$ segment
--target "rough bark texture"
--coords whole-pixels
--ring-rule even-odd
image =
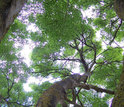
[[[0,0],[0,42],[4,36],[7,32],[10,26],[13,22],[14,20],[17,16],[20,11],[24,5],[24,3],[28,0]]]
[[[65,79],[52,85],[52,86],[48,88],[48,91],[47,89],[39,99],[36,105],[36,107],[56,107],[58,103],[61,103],[62,105],[62,107],[68,107],[68,106],[65,101],[67,100],[71,103],[77,106],[78,107],[82,107],[79,105],[75,103],[77,102],[69,101],[67,98],[66,92],[68,89],[72,89],[78,85],[81,81],[84,82],[86,81],[88,76],[84,74],[84,75],[83,75],[76,74],[72,75]]]
[[[45,91],[39,99],[36,105],[36,107],[57,107],[55,106],[59,103],[62,104],[62,107],[67,107],[69,106],[65,103],[68,102],[69,104],[73,104],[74,106],[75,107],[83,107],[83,104],[80,105],[76,104],[76,98],[75,100],[76,96],[71,102],[67,97],[67,93],[65,92],[69,89],[73,89],[72,90],[76,87],[80,87],[82,90],[82,88],[88,90],[93,89],[97,91],[98,92],[104,92],[110,94],[114,94],[114,91],[112,91],[105,89],[100,88],[96,86],[85,84],[86,80],[87,80],[88,76],[87,74],[79,75],[81,74],[76,74],[72,75],[65,79],[54,84]],[[72,94],[75,95],[75,94],[76,93]]]
[[[115,10],[117,14],[120,19],[124,20],[124,0],[115,0],[114,5]]]
[[[122,73],[120,77],[120,82],[118,86],[117,85],[117,89],[115,93],[114,99],[113,99],[111,107],[124,107],[124,55],[123,57],[123,68]]]

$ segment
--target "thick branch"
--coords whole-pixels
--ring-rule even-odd
[[[93,85],[89,85],[90,88],[93,89],[98,92],[104,92],[110,94],[114,94],[114,91],[109,90],[98,87]]]
[[[81,87],[87,90],[93,89],[98,92],[104,92],[108,94],[114,94],[114,91],[113,91],[106,89],[105,89],[92,85],[82,83],[80,84],[76,87]]]

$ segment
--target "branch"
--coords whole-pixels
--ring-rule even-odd
[[[115,60],[117,61],[112,61],[108,62],[110,61],[97,62],[96,63],[96,64],[105,65],[111,64],[114,63],[121,63],[121,61]]]
[[[109,42],[110,46],[115,39],[117,35],[117,33],[120,28],[122,24],[122,19],[117,29],[116,29],[113,39]]]
[[[87,44],[87,41],[85,37],[83,36],[85,35],[81,35],[84,41],[84,43],[87,47],[91,48],[94,52],[94,57],[92,61],[91,60],[91,64],[88,70],[91,71],[91,70],[94,65],[96,61],[96,47],[94,43],[93,43],[91,39],[90,42],[91,40],[91,45]],[[90,38],[91,34],[90,32],[89,36]],[[92,45],[93,45],[93,46],[92,47]]]
[[[94,57],[92,61],[91,60],[92,63],[89,68],[89,70],[90,72],[92,68],[96,62],[96,58],[97,56],[96,51],[96,47],[93,43],[94,47],[93,49],[94,53]]]
[[[92,46],[88,44],[87,45],[87,41],[85,37],[83,36],[85,35],[81,35],[84,40],[84,44],[89,47],[93,49],[94,49],[93,46]],[[92,34],[89,34],[89,38],[90,36]],[[92,40],[91,39],[91,41],[92,41]]]
[[[112,29],[113,25],[116,23],[118,23],[116,22],[120,19],[118,18],[114,19],[116,20],[111,20],[110,23],[110,29]],[[111,31],[112,30],[110,30],[110,31]]]
[[[73,96],[72,101],[76,103],[76,92],[75,88],[73,89],[72,90],[72,94]]]
[[[11,84],[12,85],[8,87],[8,95],[11,95],[9,94],[12,89],[14,85],[14,78]]]
[[[72,59],[68,58],[65,58],[61,59],[54,59],[54,61],[59,60],[71,61],[75,61],[80,62],[80,59]]]
[[[82,88],[82,86],[78,91],[76,95],[79,102],[81,106],[81,107],[85,107],[84,106],[79,97],[79,94]]]
[[[93,89],[98,92],[104,92],[110,94],[114,94],[114,91],[109,90],[98,87],[93,85],[89,85],[90,88]]]
[[[18,102],[13,102],[5,101],[9,104],[16,104],[20,106],[26,107],[35,106],[31,104],[32,105],[25,105]]]
[[[75,46],[71,45],[73,44],[68,45],[72,48],[77,50],[80,56],[80,62],[82,63],[86,73],[88,70],[88,66],[84,58],[83,59],[83,54],[81,50],[80,50],[76,41],[75,39],[74,42]]]
[[[77,98],[81,106],[81,107],[85,107],[84,106],[79,97],[79,95],[77,95]]]
[[[88,66],[84,58],[83,53],[79,48],[77,42],[76,44],[76,40],[74,40],[75,46],[78,52],[79,52],[81,62],[83,65],[86,73],[87,71],[88,73]]]
[[[68,103],[75,105],[73,106],[76,107],[84,107],[79,105],[73,101],[69,100],[66,96],[65,99]]]
[[[66,68],[57,68],[59,69],[55,68],[56,69],[51,68],[51,69],[42,70],[41,72],[41,70],[37,72],[34,72],[34,71],[30,73],[35,74],[39,74],[43,72],[44,73],[45,72],[49,72],[48,76],[49,75],[53,73],[56,73],[63,74],[64,76],[69,76],[72,71]],[[58,71],[63,70],[67,71],[66,74],[67,75],[64,74],[65,72],[63,73]]]
[[[72,89],[72,94],[73,96],[72,101],[70,100],[66,97],[65,98],[66,101],[71,104],[74,104],[74,107],[84,107],[84,106],[80,99],[78,95],[80,93],[76,94],[75,89]],[[76,97],[77,97],[79,102],[80,102],[80,105],[76,103]]]
[[[82,84],[78,84],[77,87],[79,87],[83,88],[87,90],[93,89],[98,92],[104,92],[108,94],[114,94],[114,91],[109,90],[105,89],[92,85],[81,83]]]

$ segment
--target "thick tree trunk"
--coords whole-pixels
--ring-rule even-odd
[[[73,95],[73,97],[72,101],[67,98],[67,93],[65,92],[69,89],[73,89],[72,90],[76,87],[80,87],[87,90],[93,89],[98,92],[104,92],[110,94],[114,94],[114,91],[109,90],[100,88],[99,87],[87,84],[84,83],[86,82],[88,75],[86,74],[81,75],[80,74],[76,74],[69,76],[69,77],[54,84],[45,91],[44,91],[42,95],[39,99],[35,107],[56,107],[58,103],[62,104],[62,107],[68,107],[68,104],[65,103],[68,102],[69,104],[73,104],[74,106],[75,107],[83,107],[83,106],[82,102],[80,105],[77,104],[75,98],[76,100],[76,93],[73,93],[72,97]]]
[[[28,0],[0,0],[0,42],[4,36],[7,32],[10,26],[13,22],[14,20],[17,16],[20,11],[24,5],[24,3]]]
[[[39,99],[35,107],[56,107],[58,103],[62,104],[62,107],[68,107],[68,106],[65,101],[69,101],[68,102],[75,105],[75,107],[81,107],[80,105],[76,104],[75,100],[74,102],[69,100],[67,97],[66,91],[69,89],[73,89],[75,87],[80,84],[81,81],[84,82],[86,81],[88,76],[84,74],[85,75],[75,74],[73,75],[72,75],[65,79],[61,81],[54,84],[45,91]],[[84,87],[87,89],[88,88],[89,90],[89,87],[87,87],[84,83]]]
[[[122,73],[120,78],[120,82],[118,86],[117,85],[117,89],[115,93],[114,99],[113,99],[111,107],[124,107],[124,55],[123,57],[123,68]]]

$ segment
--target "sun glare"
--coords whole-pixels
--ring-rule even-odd
[[[25,45],[22,51],[21,50],[21,54],[24,58],[24,62],[29,66],[31,61],[29,55],[30,57],[30,55],[32,51],[31,47],[29,45]]]
[[[33,91],[32,90],[29,85],[32,83],[39,84],[40,82],[40,80],[34,77],[29,77],[27,81],[27,83],[23,84],[24,90],[27,92]]]

